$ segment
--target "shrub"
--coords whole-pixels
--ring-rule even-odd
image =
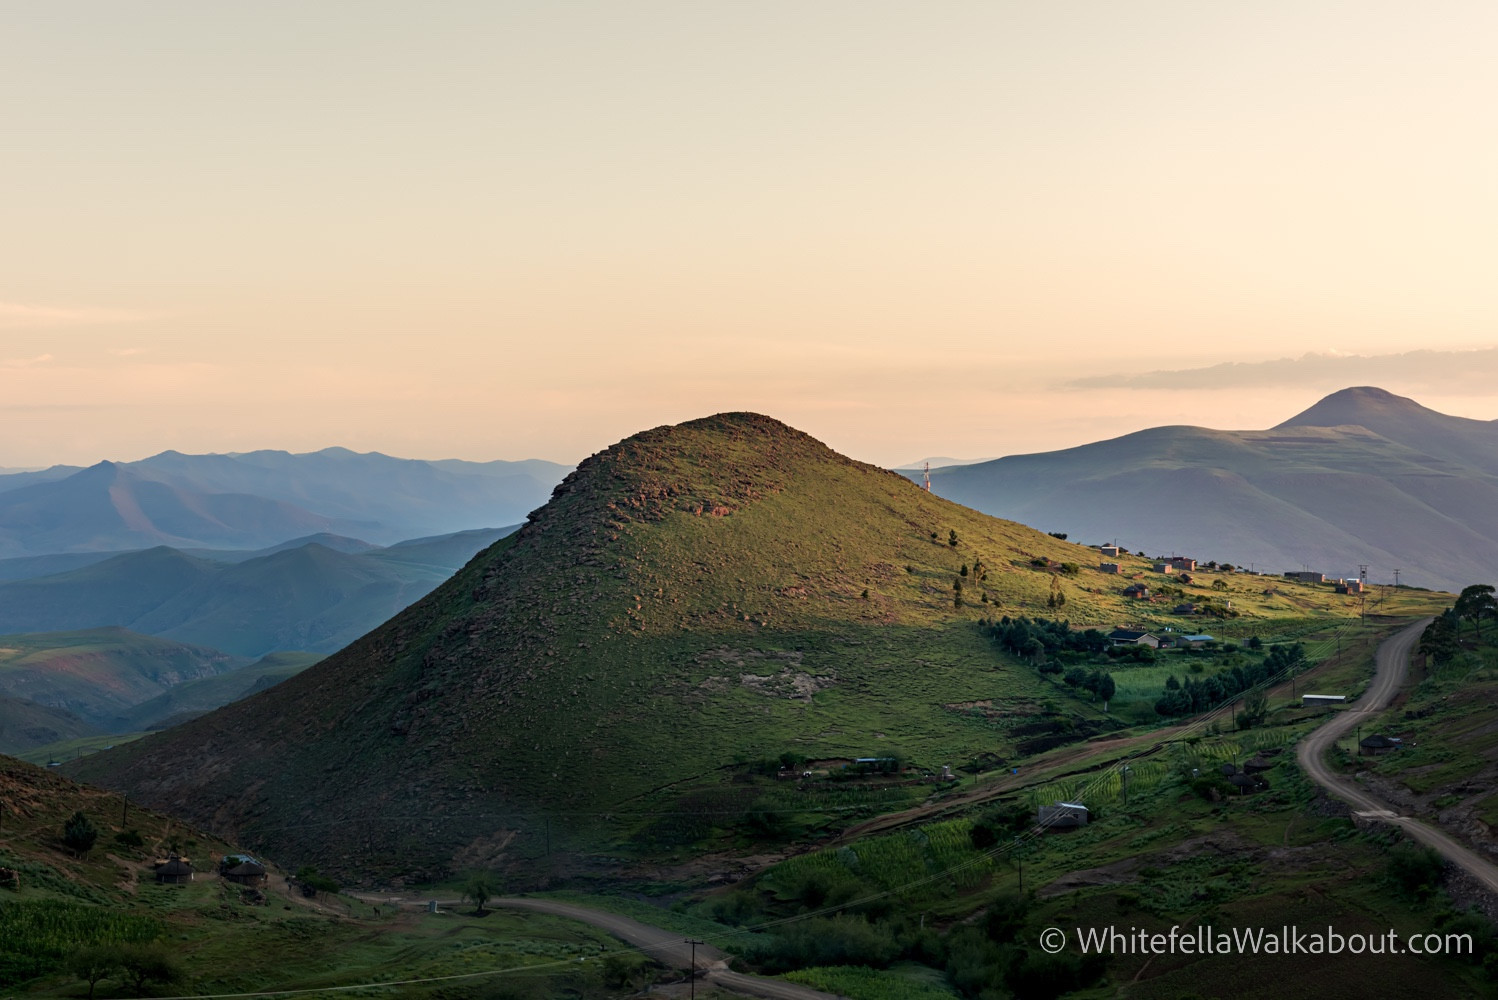
[[[80,856],[88,853],[96,843],[98,836],[97,830],[81,811],[77,811],[64,825],[63,843]]]
[[[1444,860],[1432,849],[1406,844],[1398,844],[1388,852],[1387,872],[1398,888],[1412,898],[1422,900],[1429,896],[1439,884],[1444,870]]]
[[[815,918],[789,925],[765,945],[760,945],[754,958],[772,974],[817,965],[865,965],[881,969],[899,956],[901,949],[889,927],[871,923],[858,916],[839,914],[829,918]]]

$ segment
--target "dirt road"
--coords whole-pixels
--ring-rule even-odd
[[[700,972],[700,980],[739,994],[777,1000],[842,1000],[837,996],[794,983],[734,972],[728,969],[727,956],[711,945],[699,944],[694,949],[682,935],[620,915],[579,904],[542,898],[502,897],[487,901],[489,907],[532,911],[573,919],[599,928],[670,967],[683,970],[695,969]],[[426,908],[427,900],[387,893],[359,892],[348,894],[369,902],[407,908]],[[457,900],[438,901],[441,908],[454,909],[463,904]]]
[[[1482,882],[1489,890],[1498,893],[1498,867],[1440,830],[1412,817],[1399,815],[1390,805],[1350,779],[1333,772],[1326,762],[1326,753],[1338,739],[1388,706],[1405,681],[1410,653],[1427,623],[1423,620],[1401,631],[1381,644],[1377,650],[1375,680],[1350,710],[1336,714],[1332,719],[1301,741],[1297,752],[1298,762],[1310,778],[1333,795],[1351,804],[1359,816],[1397,826],[1411,838],[1429,847]]]
[[[547,913],[581,921],[604,930],[667,965],[684,970],[691,968],[695,956],[696,969],[704,970],[702,979],[717,986],[743,994],[778,1000],[837,1000],[836,996],[794,983],[732,972],[727,967],[727,957],[718,949],[699,943],[694,949],[680,935],[619,915],[576,904],[546,899],[512,897],[493,900],[490,905]]]

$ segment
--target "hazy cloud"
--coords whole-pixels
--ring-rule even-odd
[[[1498,376],[1498,347],[1459,351],[1418,350],[1399,354],[1367,355],[1337,353],[1308,353],[1299,357],[1257,362],[1230,362],[1198,368],[1091,376],[1063,382],[1060,387],[1078,389],[1226,389],[1335,384],[1339,386],[1399,384],[1406,391],[1430,390],[1454,393],[1468,386],[1491,385]]]
[[[5,301],[0,301],[0,328],[80,326],[135,322],[150,318],[148,314],[136,311],[96,307],[49,306]]]
[[[0,367],[11,368],[27,368],[50,362],[55,359],[52,354],[43,354],[30,358],[6,359],[0,362]]]

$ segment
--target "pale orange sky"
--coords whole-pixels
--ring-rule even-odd
[[[0,214],[0,467],[137,458],[155,452],[342,446],[419,457],[578,459],[636,430],[730,408],[768,412],[865,461],[893,464],[927,455],[991,456],[1069,446],[1156,424],[1267,427],[1344,385],[1378,384],[1449,413],[1495,419],[1498,196],[1496,9],[1489,3],[824,3],[694,4],[37,2],[0,8],[0,131],[6,184]],[[1417,362],[1347,358],[1129,381],[1125,376],[1318,355],[1388,356],[1432,350]]]

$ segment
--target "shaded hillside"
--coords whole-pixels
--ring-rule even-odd
[[[210,552],[200,558],[166,547],[119,555],[70,572],[0,584],[0,632],[42,632],[113,626],[221,649],[236,656],[253,657],[277,650],[333,651],[370,630],[428,592],[502,532],[497,528],[415,541],[392,549],[377,549],[351,539],[332,539],[340,551],[314,541],[241,559]]]
[[[115,628],[103,628],[84,631],[35,635],[0,635],[0,693],[75,713],[94,726],[107,730],[114,717],[178,684],[230,671],[238,664],[219,650],[196,647]]]
[[[102,551],[79,553],[62,553],[34,556],[23,556],[0,559],[0,582],[30,579],[66,572],[96,564],[121,553]]]
[[[224,673],[189,681],[176,685],[154,698],[136,705],[111,722],[109,731],[121,733],[138,732],[181,722],[268,688],[297,674],[322,658],[319,654],[284,652],[268,655],[247,666]]]
[[[0,633],[35,633],[115,626],[127,627],[177,595],[206,586],[223,571],[220,566],[164,546],[140,552],[125,553],[77,570],[0,585]]]
[[[73,765],[82,774],[255,843],[363,874],[423,873],[497,862],[516,831],[532,846],[547,816],[566,817],[551,832],[556,846],[595,847],[626,819],[666,834],[697,789],[720,787],[743,762],[792,750],[811,756],[853,757],[897,750],[931,766],[1012,747],[1012,737],[954,707],[976,698],[1012,695],[1015,716],[1041,711],[1033,699],[1053,690],[1028,669],[1008,669],[974,623],[985,613],[1044,612],[1053,574],[1031,563],[1088,559],[1087,550],[929,495],[895,474],[846,459],[807,436],[763,416],[728,414],[644,432],[586,460],[517,534],[493,546],[433,594],[350,647],[283,684],[196,721]],[[1124,613],[1123,599],[1099,580],[1096,594],[1072,583],[1068,614],[1102,623]],[[962,604],[953,598],[968,566]]]
[[[474,463],[451,460],[428,462],[332,448],[300,456],[272,450],[233,455],[185,455],[171,451],[133,463],[102,462],[86,469],[0,475],[0,557],[141,549],[162,544],[176,548],[265,549],[321,533],[350,536],[380,544],[515,522],[543,502],[567,467],[540,461]]]
[[[1180,553],[1278,572],[1306,567],[1334,576],[1357,576],[1359,564],[1370,565],[1370,579],[1390,582],[1397,567],[1403,583],[1448,589],[1491,578],[1498,561],[1498,493],[1498,424],[1445,416],[1378,389],[1351,389],[1335,394],[1274,430],[1233,432],[1181,426],[1156,428],[1077,448],[931,472],[936,493],[975,508],[1088,542],[1118,541],[1126,547],[1158,554]]]
[[[36,747],[99,734],[100,730],[72,712],[59,708],[43,705],[31,700],[0,695],[0,754],[17,754]]]

